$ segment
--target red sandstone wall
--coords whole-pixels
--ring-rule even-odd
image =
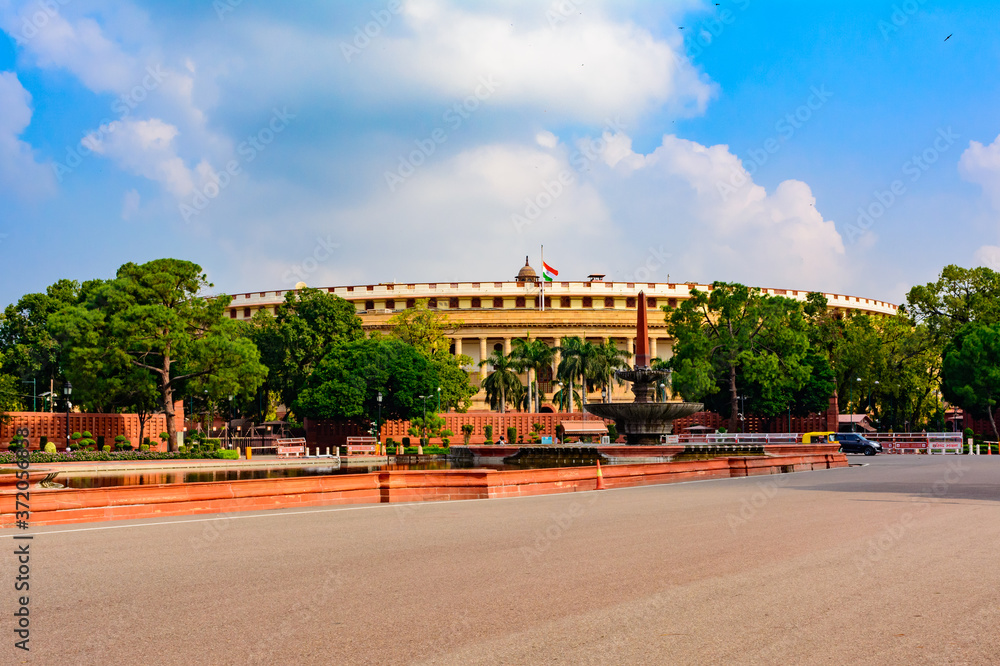
[[[11,412],[8,419],[0,425],[0,446],[6,446],[20,428],[28,428],[30,448],[35,449],[39,448],[40,437],[45,436],[61,450],[65,448],[66,440],[67,417],[65,413],[51,412]],[[111,414],[69,413],[69,433],[89,431],[94,437],[103,436],[106,444],[113,445],[115,436],[124,435],[134,446],[139,447],[139,417],[134,414]],[[154,414],[148,418],[145,425],[144,436],[150,438],[154,445],[159,446],[158,434],[166,430],[166,418],[164,414]],[[175,425],[179,432],[183,427],[183,407],[179,400],[175,405]]]
[[[577,467],[504,471],[482,470],[392,471],[363,474],[164,485],[129,486],[89,489],[31,489],[32,525],[49,525],[110,520],[356,503],[380,503],[508,497],[595,490],[597,467]],[[604,466],[603,477],[607,488],[627,487],[685,480],[760,475],[848,466],[845,455],[837,453],[806,453],[775,457],[739,457],[683,462]],[[0,492],[0,527],[13,527],[15,518],[15,491]]]

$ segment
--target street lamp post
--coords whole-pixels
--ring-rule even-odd
[[[563,393],[563,385],[560,381],[555,384],[558,388],[560,395],[559,408],[560,412],[563,408],[563,404],[565,396]]]
[[[441,402],[440,404],[441,396],[441,387],[438,387],[436,391],[437,395],[437,413],[440,414],[441,410]]]
[[[666,402],[666,387],[665,383],[660,382],[659,387],[661,394],[661,399],[660,397],[661,402]]]
[[[379,445],[381,445],[380,429],[381,425],[381,409],[383,397],[381,392],[377,393],[378,412],[377,427],[376,434]]]
[[[851,412],[850,416],[851,418],[851,431],[855,432],[856,430],[853,409],[852,411],[851,404],[853,397],[853,384],[851,384],[850,387],[848,407]],[[860,377],[856,378],[857,383],[862,381]],[[860,393],[859,395],[859,402],[860,400]]]
[[[226,432],[227,438],[231,444],[232,441],[231,430],[231,426],[233,419],[233,402],[234,396],[231,394],[228,395],[229,405],[229,419],[226,426]]]
[[[426,399],[431,396],[422,395],[418,396],[423,400],[423,415],[421,441],[421,446],[425,438],[427,429],[426,424]]]
[[[68,449],[70,438],[70,433],[69,418],[71,406],[70,403],[70,398],[72,391],[72,385],[68,379],[64,384],[63,389],[66,405],[66,444]]]

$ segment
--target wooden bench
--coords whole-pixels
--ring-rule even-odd
[[[346,444],[346,451],[348,456],[355,455],[377,455],[377,445],[359,444]]]
[[[277,440],[277,452],[278,456],[283,457],[305,455],[306,441],[304,438],[290,438],[288,439],[281,439]]]

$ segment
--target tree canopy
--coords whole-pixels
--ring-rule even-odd
[[[943,369],[942,393],[947,400],[979,416],[987,416],[995,438],[1000,439],[994,414],[1000,395],[1000,324],[983,324],[972,322],[960,328],[945,350]]]
[[[65,360],[68,374],[84,384],[90,374],[96,374],[103,386],[122,387],[134,382],[137,397],[146,395],[151,382],[159,393],[159,406],[167,418],[167,430],[171,449],[176,450],[177,444],[174,420],[174,401],[182,397],[187,389],[206,391],[212,396],[256,391],[268,371],[260,362],[257,348],[225,314],[230,300],[228,296],[206,297],[203,292],[211,286],[197,264],[174,259],[159,259],[140,265],[129,263],[119,269],[115,279],[91,289],[81,304],[66,308],[50,317],[50,328],[68,351]]]
[[[273,316],[265,310],[258,311],[252,320],[250,336],[260,352],[262,361],[269,371],[264,390],[276,392],[284,404],[292,408],[310,376],[318,367],[323,358],[337,345],[360,338],[364,334],[353,304],[337,296],[318,289],[306,288],[287,292],[283,303],[277,307]]]
[[[436,406],[436,391],[439,379],[432,363],[414,347],[400,340],[381,336],[342,341],[334,346],[307,380],[294,405],[296,412],[306,418],[352,420],[375,422],[379,412],[378,393],[382,393],[381,419],[409,419],[423,413],[424,402],[419,396],[432,396]]]
[[[739,376],[755,384],[759,393],[757,403],[762,412],[773,411],[776,405],[786,405],[797,391],[802,389],[812,370],[806,361],[809,343],[805,313],[802,302],[783,297],[769,296],[757,289],[738,284],[715,282],[708,293],[693,289],[690,298],[675,308],[665,306],[668,330],[675,339],[672,363],[674,388],[688,400],[697,400],[717,392],[724,386],[728,393],[731,432],[739,429]]]

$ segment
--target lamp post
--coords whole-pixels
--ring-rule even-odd
[[[563,403],[565,397],[563,393],[563,386],[562,382],[557,382],[555,384],[558,388],[560,395],[559,408],[560,412],[563,408]]]
[[[661,400],[662,402],[666,402],[666,387],[665,383],[659,383],[659,388],[661,392]]]
[[[233,402],[234,396],[231,394],[228,395],[229,405],[229,419],[226,426],[226,434],[230,444],[232,440],[231,433],[231,426],[233,419]]]
[[[872,390],[869,391],[868,400],[868,405],[866,409],[866,413],[870,411],[871,407],[871,404]],[[878,384],[879,386],[879,382],[877,379],[874,383],[875,387],[874,390],[877,390]]]
[[[421,445],[426,435],[426,399],[431,396],[422,395],[418,396],[423,400],[423,419],[422,424]]]
[[[377,396],[378,410],[378,414],[376,434],[379,445],[381,445],[380,426],[381,428],[381,409],[383,397],[381,392],[377,392]]]
[[[852,410],[850,416],[851,418],[851,431],[855,432],[856,430],[853,410],[851,409],[851,404],[853,397],[853,384],[850,385],[848,408]],[[861,378],[860,377],[856,378],[856,382],[861,382]],[[860,399],[860,393],[859,395],[859,401]]]
[[[66,444],[68,449],[70,438],[69,416],[71,407],[70,402],[70,398],[72,391],[72,385],[68,379],[64,384],[63,389],[66,405]]]
[[[437,413],[440,414],[441,410],[441,391],[442,391],[441,387],[438,387],[436,391],[437,395]]]

